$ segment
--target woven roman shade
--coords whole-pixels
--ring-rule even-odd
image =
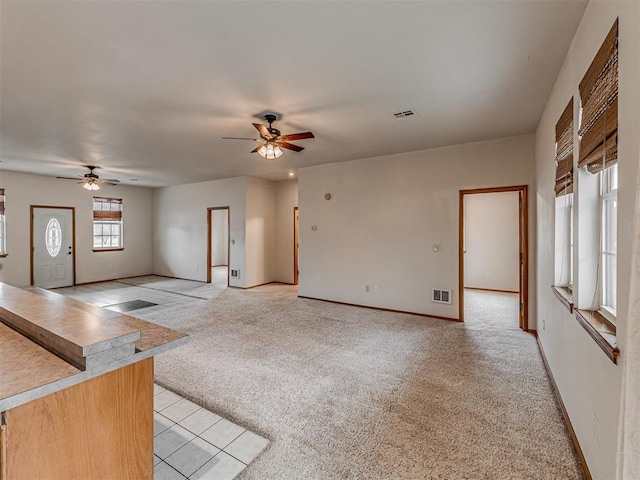
[[[4,215],[5,211],[5,192],[4,188],[0,188],[0,215]]]
[[[617,163],[618,91],[618,20],[616,20],[579,86],[582,105],[582,115],[579,133],[581,137],[578,167],[586,166],[589,172],[596,173],[608,167]]]
[[[98,197],[94,197],[93,220],[115,220],[117,221],[122,219],[122,199],[118,199]]]
[[[556,197],[571,193],[573,193],[573,97],[562,114],[556,125],[556,164],[555,191]]]

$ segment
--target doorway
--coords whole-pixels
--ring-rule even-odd
[[[31,250],[31,285],[44,288],[55,288],[71,286],[75,285],[75,207],[67,207],[35,206],[31,205],[31,230],[30,234]]]
[[[527,185],[469,190],[461,190],[459,200],[459,318],[463,322],[465,309],[465,287],[470,287],[477,291],[487,291],[494,296],[512,297],[514,304],[513,310],[517,313],[517,327],[528,332],[528,222]],[[465,221],[466,207],[474,204],[481,208],[485,208],[487,217],[473,220],[487,227],[493,220],[498,225],[508,229],[497,235],[494,228],[482,228],[483,232],[467,239],[467,223],[472,224],[471,217]],[[483,244],[494,251],[477,251]],[[502,195],[486,195],[482,202],[476,202],[482,194],[504,194]],[[512,212],[508,218],[499,218],[508,211]],[[513,244],[508,244],[509,238],[504,237],[513,237]]]
[[[230,242],[230,209],[227,205],[223,207],[212,207],[207,209],[208,242],[207,259],[207,283],[212,283],[217,284],[229,287]]]
[[[297,205],[294,208],[294,242],[293,246],[294,252],[294,285],[299,285],[299,211]]]

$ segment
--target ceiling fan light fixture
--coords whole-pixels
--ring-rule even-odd
[[[84,189],[88,190],[89,191],[95,191],[100,189],[99,185],[95,182],[96,181],[91,180],[82,185]]]
[[[267,143],[260,148],[257,152],[260,155],[264,158],[269,159],[269,160],[279,158],[283,153],[279,146],[275,145],[271,143]]]

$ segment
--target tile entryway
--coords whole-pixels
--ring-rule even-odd
[[[154,385],[154,479],[159,480],[207,479],[216,480],[229,480],[234,478],[267,447],[269,441],[242,427],[237,425],[158,385]]]

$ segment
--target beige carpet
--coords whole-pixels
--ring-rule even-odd
[[[470,325],[297,298],[295,287],[271,285],[248,291],[225,289],[208,302],[195,302],[191,307],[146,314],[147,319],[191,334],[190,343],[156,357],[156,382],[272,440],[271,445],[241,476],[247,479],[579,479],[583,477],[551,389],[533,336],[516,330],[483,328],[481,322]],[[170,280],[162,286],[171,289]]]

